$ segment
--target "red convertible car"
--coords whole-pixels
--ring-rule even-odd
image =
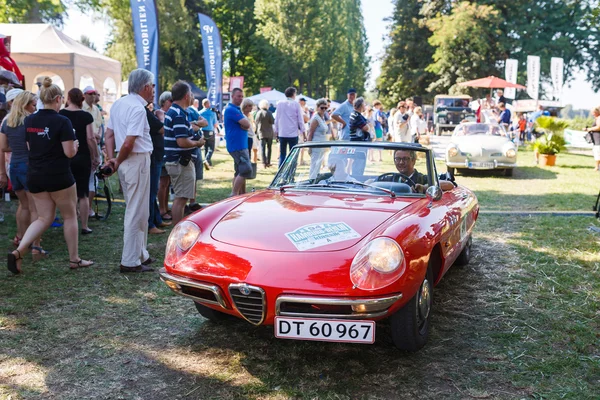
[[[393,343],[402,350],[415,351],[425,346],[429,334],[433,289],[453,264],[467,264],[471,250],[471,234],[480,208],[472,191],[438,177],[432,151],[417,145],[394,143],[366,143],[329,141],[295,146],[267,189],[227,199],[200,210],[177,225],[169,236],[161,279],[173,291],[194,301],[200,314],[214,322],[233,317],[242,318],[254,325],[273,325],[275,337],[284,339],[371,343],[375,340],[376,321],[389,318]],[[310,153],[310,165],[303,165],[298,161],[301,149]]]

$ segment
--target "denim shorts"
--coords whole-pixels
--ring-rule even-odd
[[[24,161],[22,162],[10,163],[10,178],[12,185],[14,191],[24,190],[28,191],[27,180],[28,163]]]

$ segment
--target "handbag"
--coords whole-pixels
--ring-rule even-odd
[[[251,163],[251,166],[252,170],[250,175],[251,176],[246,179],[255,179],[257,175],[257,163]]]
[[[585,139],[587,143],[594,144],[593,137],[592,133],[588,131],[586,135],[585,134]]]

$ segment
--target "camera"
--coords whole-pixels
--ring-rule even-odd
[[[105,177],[111,175],[113,172],[112,168],[109,166],[103,166],[105,167],[100,167],[96,173],[97,176],[103,178],[101,177]]]
[[[409,119],[409,115],[408,114],[404,114],[402,117],[402,119],[406,121],[407,120]]]

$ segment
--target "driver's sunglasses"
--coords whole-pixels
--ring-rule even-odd
[[[327,107],[325,106],[319,108],[322,110],[327,110]]]
[[[394,161],[398,162],[402,162],[407,163],[412,159],[409,157],[394,157]]]

